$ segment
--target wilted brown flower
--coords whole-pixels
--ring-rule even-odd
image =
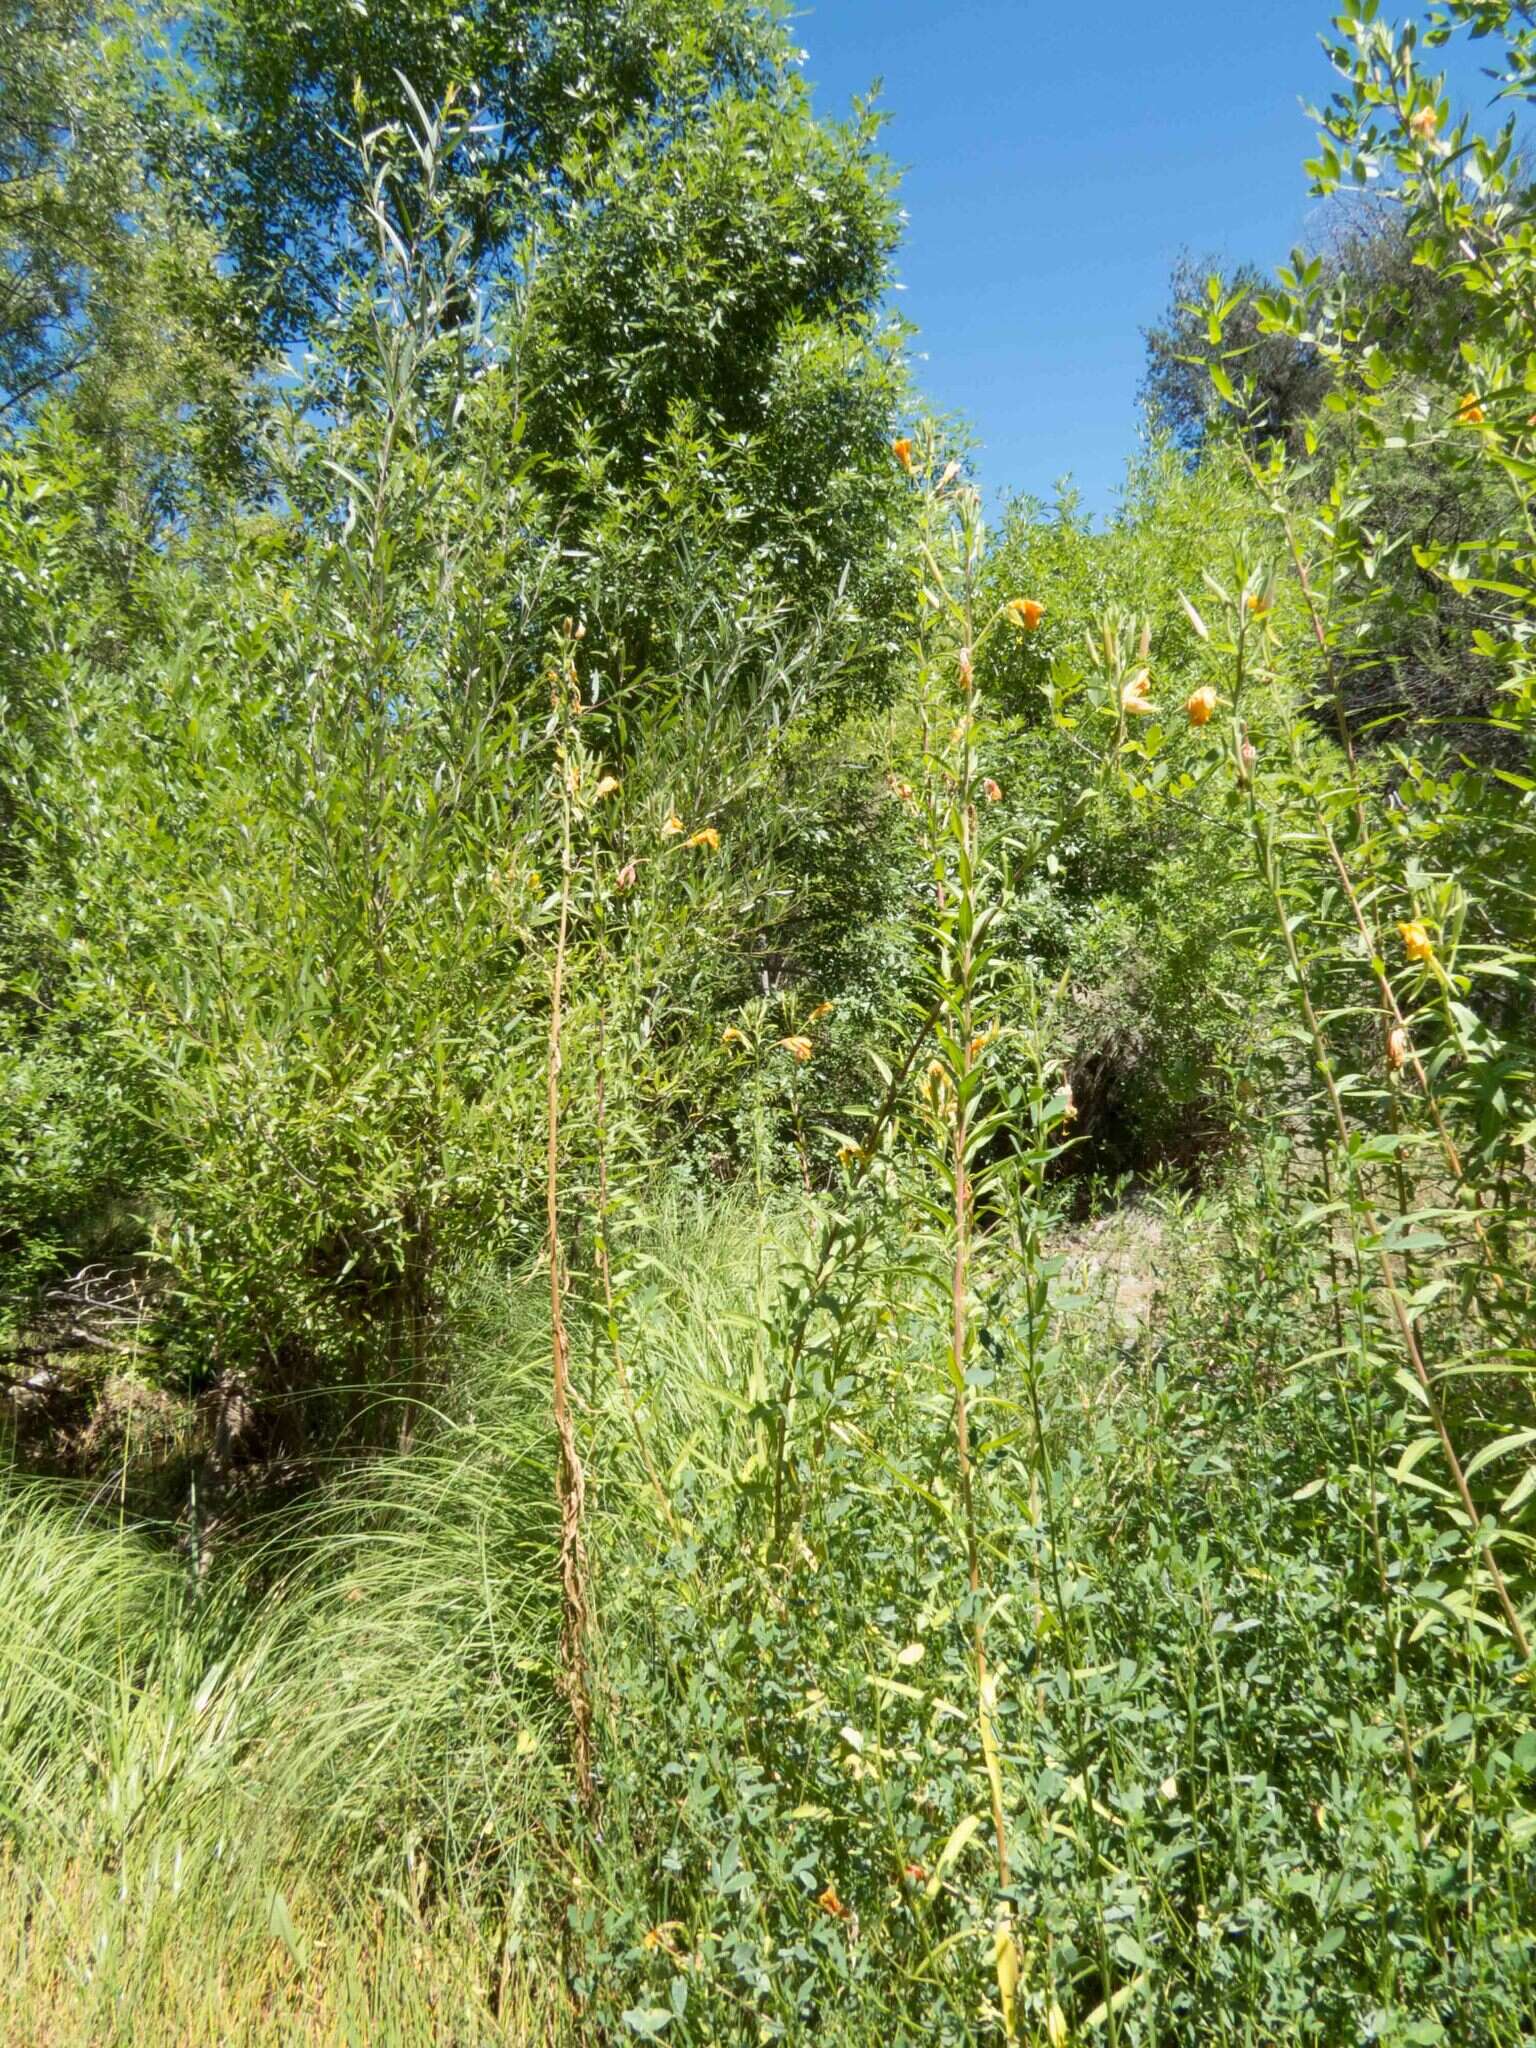
[[[989,776],[983,779],[982,787],[987,800],[992,803],[999,801],[1003,794],[1001,787],[995,779]]]
[[[1387,1056],[1390,1067],[1394,1070],[1399,1070],[1405,1065],[1410,1049],[1408,1034],[1402,1026],[1395,1026],[1389,1033],[1387,1039]]]
[[[1121,693],[1122,710],[1129,715],[1157,715],[1158,707],[1149,700],[1150,678],[1147,670],[1141,669],[1126,682]]]

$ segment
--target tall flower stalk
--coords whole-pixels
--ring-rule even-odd
[[[593,1714],[588,1649],[591,1614],[584,1532],[585,1474],[572,1411],[569,1335],[565,1312],[567,1269],[562,1227],[560,1165],[563,1034],[567,994],[566,978],[575,874],[573,815],[581,784],[581,751],[573,742],[573,724],[579,709],[576,662],[579,629],[566,620],[551,677],[551,716],[560,839],[561,887],[551,971],[546,1079],[546,1248],[550,1294],[553,1411],[558,1441],[556,1495],[560,1526],[559,1555],[562,1604],[560,1650],[561,1681],[571,1716],[573,1762],[578,1794],[585,1809],[593,1806]]]
[[[980,1028],[979,1014],[995,965],[991,935],[999,907],[996,875],[983,842],[979,807],[1001,796],[998,783],[981,772],[982,708],[975,678],[979,646],[1007,617],[1002,611],[979,626],[975,588],[985,537],[978,492],[955,483],[952,464],[927,495],[919,597],[919,642],[925,746],[924,800],[934,896],[931,1048],[923,1092],[928,1155],[947,1186],[949,1220],[946,1371],[951,1386],[954,1476],[963,1529],[976,1728],[989,1803],[998,1895],[993,1928],[993,1953],[1005,2035],[1015,2040],[1020,1959],[1013,1921],[1007,1808],[997,1730],[998,1676],[990,1659],[972,1409],[978,1278],[978,1203],[1000,1171],[987,1160],[1003,1120],[990,1067],[996,1027]]]
[[[1212,583],[1227,609],[1227,638],[1217,646],[1229,659],[1232,711],[1226,754],[1252,846],[1256,870],[1267,899],[1338,1153],[1352,1250],[1358,1269],[1374,1266],[1391,1325],[1415,1382],[1477,1555],[1509,1633],[1522,1658],[1531,1659],[1530,1641],[1500,1562],[1491,1528],[1485,1533],[1467,1478],[1467,1465],[1454,1440],[1433,1371],[1428,1362],[1388,1222],[1381,1216],[1366,1180],[1361,1133],[1346,1108],[1345,1091],[1312,990],[1311,977],[1297,941],[1298,921],[1288,902],[1269,790],[1245,719],[1245,699],[1268,626],[1265,576],[1255,569],[1234,599]],[[1352,913],[1368,943],[1373,939],[1357,900],[1350,896]],[[1208,640],[1209,630],[1195,608],[1189,607],[1197,632]],[[1291,779],[1302,780],[1293,732]],[[1373,946],[1373,974],[1386,983]],[[1387,985],[1390,1014],[1402,1017]],[[1450,1164],[1460,1162],[1452,1146]]]

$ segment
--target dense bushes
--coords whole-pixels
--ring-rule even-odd
[[[193,463],[201,412],[141,441],[66,368],[0,455],[0,1102],[0,1254],[13,1471],[0,1490],[0,1887],[16,1930],[0,2011],[16,2040],[768,2041],[1518,2042],[1533,2001],[1531,1634],[1536,871],[1531,857],[1528,220],[1508,149],[1455,134],[1409,38],[1347,11],[1320,178],[1390,172],[1431,288],[1348,262],[1208,301],[1213,405],[1196,450],[1149,444],[1110,523],[1021,501],[988,538],[977,488],[910,402],[897,338],[879,324],[895,221],[874,125],[814,122],[778,16],[732,4],[318,11],[313,24],[247,0],[191,24],[202,71],[134,60],[178,232],[223,236],[240,459]],[[1298,361],[1327,388],[1327,418],[1273,418],[1255,367]],[[303,331],[303,372],[253,379],[243,348]],[[1448,20],[1498,26],[1506,9],[1452,0]]]

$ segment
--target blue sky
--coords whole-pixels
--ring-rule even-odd
[[[919,381],[933,402],[965,413],[979,436],[978,473],[990,494],[1026,490],[1045,496],[1070,471],[1090,508],[1108,512],[1140,428],[1141,330],[1166,306],[1169,271],[1179,252],[1274,265],[1320,221],[1301,166],[1314,142],[1302,105],[1327,98],[1333,74],[1317,40],[1333,9],[1331,0],[1042,0],[813,0],[795,21],[819,111],[837,114],[879,77],[890,118],[884,145],[904,171],[903,200],[910,219],[899,265],[902,310],[918,325]],[[1456,75],[1475,85],[1476,70],[1462,57]]]

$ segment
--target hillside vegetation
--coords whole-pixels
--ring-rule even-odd
[[[963,437],[923,407],[888,300],[900,217],[874,111],[817,119],[780,14],[739,0],[273,5],[0,5],[0,2037],[21,2044],[1040,2044],[1520,2044],[1536,2011],[1536,526],[1536,241],[1516,133],[1468,126],[1434,71],[1440,44],[1471,35],[1515,108],[1536,95],[1536,36],[1512,0],[1450,0],[1417,26],[1346,0],[1312,176],[1342,225],[1276,275],[1181,276],[1148,352],[1149,429],[1112,520],[1018,498],[989,529]]]

